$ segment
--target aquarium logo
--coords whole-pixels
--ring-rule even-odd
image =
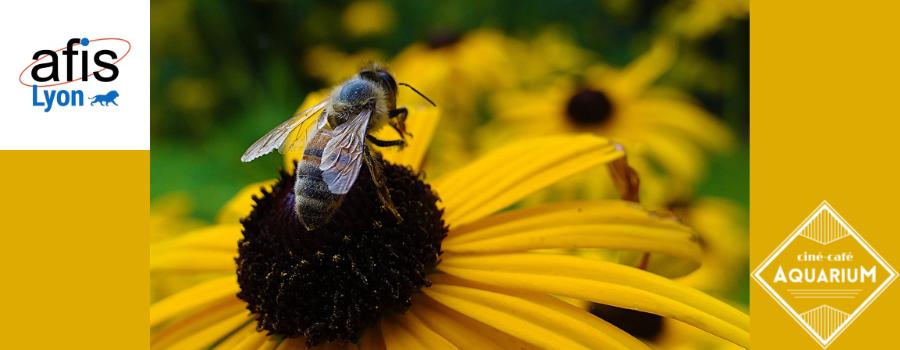
[[[823,202],[752,274],[753,278],[781,305],[822,348],[827,348],[888,286],[897,277],[897,273],[827,202]]]
[[[118,38],[106,38],[90,40],[86,38],[71,38],[64,47],[56,50],[39,50],[32,55],[33,62],[26,67],[19,75],[19,83],[32,89],[32,106],[39,107],[48,113],[55,107],[84,107],[85,93],[82,89],[49,88],[80,81],[79,85],[94,80],[101,83],[115,82],[120,72],[116,65],[127,56],[131,49],[131,44],[126,40]],[[118,106],[114,99],[120,96],[118,91],[104,86],[102,89],[98,88],[90,94],[88,100],[94,100],[88,106],[109,106]],[[66,87],[76,87],[74,84]]]

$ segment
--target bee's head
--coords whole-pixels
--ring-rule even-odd
[[[396,98],[398,90],[398,84],[391,73],[390,73],[380,66],[376,64],[371,64],[371,65],[361,70],[359,74],[361,78],[375,82],[379,84],[388,92],[390,101],[396,102]],[[433,102],[411,86],[405,83],[399,83],[399,85],[405,85],[427,100],[431,104],[436,106]]]
[[[398,86],[395,80],[391,74],[385,70],[378,67],[371,68],[365,68],[360,71],[359,76],[364,79],[370,80],[379,84],[394,97],[396,96]]]

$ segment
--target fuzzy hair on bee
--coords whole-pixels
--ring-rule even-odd
[[[403,147],[406,143],[405,121],[409,111],[404,107],[397,108],[396,104],[398,85],[407,86],[434,105],[429,99],[407,84],[397,83],[392,74],[384,67],[376,63],[369,63],[357,74],[333,88],[329,97],[324,101],[294,116],[268,133],[250,147],[241,158],[246,163],[277,148],[281,154],[304,146],[303,156],[296,167],[295,198],[295,210],[299,219],[309,231],[326,224],[340,206],[342,199],[356,181],[363,162],[367,165],[384,209],[394,214],[399,222],[403,219],[394,207],[381,170],[383,166],[380,153],[372,147]],[[400,140],[380,140],[370,135],[386,126],[390,126],[398,132]],[[292,133],[308,119],[318,115],[311,131]],[[298,142],[302,135],[311,135],[302,143]],[[293,139],[287,139],[293,134]]]

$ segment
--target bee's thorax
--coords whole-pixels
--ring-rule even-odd
[[[396,105],[394,95],[389,93],[379,83],[357,77],[335,87],[330,95],[333,96],[328,108],[328,122],[332,127],[336,127],[351,120],[367,109],[373,109],[369,124],[369,131],[376,131],[386,124],[388,116],[387,112],[391,107]]]

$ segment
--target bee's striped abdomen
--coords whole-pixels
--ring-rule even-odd
[[[320,164],[324,148],[333,135],[331,130],[321,129],[307,142],[301,161],[297,164],[296,173],[297,180],[294,187],[295,199],[295,209],[301,221],[309,231],[327,223],[340,205],[343,195],[335,194],[329,191],[327,183],[323,180]]]

